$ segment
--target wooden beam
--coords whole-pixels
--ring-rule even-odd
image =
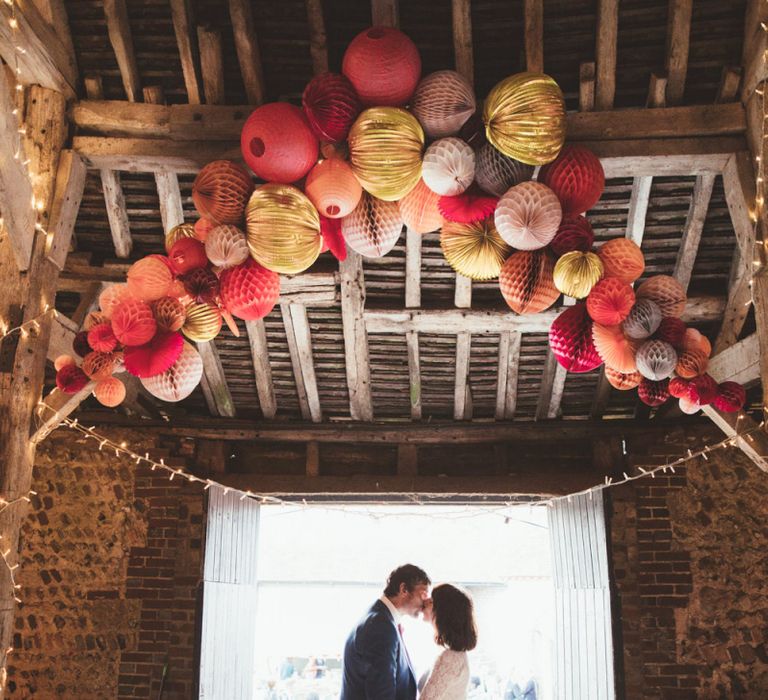
[[[57,313],[51,324],[47,354],[47,358],[50,362],[54,362],[57,357],[62,354],[73,355],[72,341],[80,328],[80,324],[62,314]]]
[[[49,260],[61,271],[64,267],[66,258],[72,239],[77,216],[84,191],[86,175],[86,168],[84,160],[76,153],[70,150],[64,150],[60,156],[56,181],[56,189],[54,195],[49,219],[47,255]]]
[[[306,476],[311,478],[320,476],[319,453],[319,444],[316,442],[308,442],[306,446],[306,466],[305,468]]]
[[[741,66],[724,66],[721,75],[721,79],[716,100],[716,103],[726,103],[736,101],[738,94],[738,89],[741,81],[742,71]]]
[[[468,80],[470,84],[474,84],[474,70],[471,7],[471,0],[452,0],[452,27],[454,47],[455,70]]]
[[[519,332],[507,331],[502,331],[500,335],[499,350],[499,359],[497,379],[497,391],[495,415],[495,420],[513,420],[516,409],[520,353],[522,336]]]
[[[618,24],[618,0],[598,0],[597,9],[596,69],[595,103],[597,110],[605,110],[612,109],[615,95],[616,66]]]
[[[717,354],[736,343],[748,316],[752,301],[752,282],[751,277],[752,261],[743,259],[740,250],[737,246],[734,250],[729,279],[729,291],[721,325],[718,335],[713,345],[713,353]]]
[[[191,105],[199,105],[202,101],[202,91],[200,86],[197,47],[197,41],[193,34],[194,21],[192,17],[191,0],[170,0],[171,10],[176,40],[179,52],[188,101]]]
[[[301,368],[301,374],[307,398],[310,417],[313,422],[322,422],[322,414],[313,358],[311,335],[307,313],[305,306],[293,304],[289,306],[291,315],[298,356]]]
[[[667,80],[666,99],[667,104],[674,106],[682,103],[684,94],[688,62],[693,0],[670,0],[668,12],[666,63]]]
[[[463,420],[471,418],[471,414],[467,416],[467,409],[469,382],[469,373],[471,350],[471,334],[463,332],[457,335],[456,342],[455,376],[454,391],[454,420]]]
[[[747,11],[745,15],[745,28],[742,59],[743,75],[741,87],[741,101],[746,104],[753,96],[757,88],[768,76],[764,54],[768,47],[768,34],[762,28],[762,23],[768,21],[768,8],[759,0],[749,0],[747,4]]]
[[[293,371],[300,411],[303,419],[310,420],[311,416],[307,394],[305,387],[300,356],[293,324],[293,318],[290,310],[290,306],[286,304],[281,304],[280,308]]]
[[[634,242],[640,247],[643,237],[652,184],[652,176],[634,177],[631,194],[627,220],[626,237]]]
[[[32,0],[49,28],[54,28],[55,34],[63,46],[68,63],[71,67],[76,81],[78,80],[78,73],[76,55],[71,33],[69,20],[64,0]]]
[[[758,335],[754,333],[713,356],[708,365],[707,372],[719,383],[726,381],[734,381],[746,385],[756,382],[760,377],[760,348]]]
[[[82,402],[90,396],[95,386],[95,382],[91,381],[75,394],[66,394],[55,388],[41,400],[43,404],[36,409],[35,416],[31,428],[30,440],[33,444],[40,442],[66,418],[78,408]]]
[[[253,105],[260,105],[264,99],[264,85],[261,56],[256,34],[252,5],[249,0],[229,0],[229,8],[238,60],[248,102]]]
[[[221,30],[215,27],[201,26],[197,27],[203,85],[206,103],[214,105],[225,103],[224,74]]]
[[[668,79],[667,74],[654,72],[651,74],[648,95],[646,102],[646,107],[651,108],[660,108],[666,106],[666,95]]]
[[[127,9],[126,0],[104,0],[103,5],[110,41],[116,57],[127,99],[132,102],[140,101],[141,93],[141,80],[135,56],[131,31]]]
[[[397,455],[397,475],[400,477],[418,477],[418,446],[411,444],[399,444]]]
[[[584,112],[594,111],[595,107],[595,93],[596,67],[594,62],[583,62],[580,64],[579,77],[579,111]]]
[[[236,410],[227,382],[221,361],[216,348],[214,341],[197,342],[197,348],[203,360],[203,379],[201,383],[203,392],[210,411],[213,415],[232,417],[236,416]]]
[[[305,0],[308,23],[310,31],[310,53],[312,60],[313,74],[318,75],[329,71],[328,62],[327,41],[324,17],[323,12],[322,0]]]
[[[526,65],[526,70],[530,72],[544,73],[544,65],[543,43],[544,33],[543,0],[524,0],[524,34]]]
[[[117,257],[122,258],[129,258],[132,248],[132,240],[126,205],[119,174],[116,170],[102,169],[100,175],[110,229]]]
[[[545,420],[550,417],[550,410],[557,371],[559,364],[556,358],[548,346],[541,377],[535,417],[537,421]]]
[[[697,176],[693,190],[691,202],[684,227],[673,275],[682,286],[687,290],[693,270],[715,181],[715,174],[706,174]]]
[[[421,303],[421,254],[422,236],[409,228],[406,228],[406,267],[405,290],[405,307],[410,308],[420,307]]]
[[[371,0],[371,7],[372,23],[374,26],[399,27],[399,5],[398,0]]]
[[[409,381],[409,394],[412,420],[421,420],[422,416],[422,401],[419,346],[418,334],[414,332],[406,332],[406,339],[408,359]]]
[[[83,289],[79,299],[78,305],[71,315],[71,319],[76,325],[80,329],[83,325],[89,313],[97,308],[99,297],[104,288],[104,284],[100,282],[91,282]]]
[[[271,369],[265,325],[263,319],[251,321],[245,321],[254,369],[257,392],[262,413],[265,419],[272,419],[276,416],[277,408]]]
[[[702,411],[726,436],[734,438],[734,446],[738,448],[762,470],[768,472],[768,438],[762,429],[758,429],[758,424],[750,417],[742,412],[736,413],[721,413],[711,405],[702,407]],[[754,431],[747,437],[735,437],[747,431]]]

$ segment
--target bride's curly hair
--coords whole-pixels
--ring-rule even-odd
[[[436,629],[436,643],[455,651],[469,651],[475,648],[477,641],[477,632],[474,618],[473,603],[471,597],[464,591],[449,584],[442,584],[435,587],[432,592],[433,610],[433,616]]]

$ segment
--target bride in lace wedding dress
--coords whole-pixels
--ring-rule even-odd
[[[443,584],[433,588],[432,597],[424,612],[425,619],[430,620],[435,628],[435,642],[444,648],[437,659],[419,696],[419,700],[466,700],[470,676],[467,652],[476,646],[477,636],[472,601],[467,593],[449,584]]]

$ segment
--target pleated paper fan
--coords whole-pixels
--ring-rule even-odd
[[[635,355],[637,346],[623,334],[619,326],[609,326],[593,323],[592,336],[596,351],[606,366],[624,374],[630,374],[637,371]]]
[[[657,407],[665,403],[669,398],[668,384],[670,380],[666,379],[655,381],[643,378],[638,388],[638,395],[642,402],[652,407]]]
[[[491,216],[484,221],[470,224],[445,223],[441,230],[440,241],[444,256],[453,269],[460,274],[475,280],[489,280],[497,277],[505,260],[512,251],[501,238],[496,230]]]
[[[184,342],[180,333],[176,332],[161,331],[147,344],[139,346],[127,347],[124,353],[124,361],[126,370],[131,374],[138,377],[151,377],[166,371],[175,363],[181,354]]]
[[[677,362],[677,354],[672,346],[664,341],[651,339],[644,342],[637,350],[636,361],[638,371],[646,378],[656,381],[669,378],[675,370]]]
[[[470,187],[467,191],[457,196],[441,196],[438,203],[439,210],[443,217],[448,221],[468,224],[483,220],[494,213],[498,202],[496,197],[489,196],[474,187]]]

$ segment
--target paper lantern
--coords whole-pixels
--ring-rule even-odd
[[[408,102],[416,89],[421,73],[421,61],[418,50],[411,39],[397,29],[379,26],[375,26],[365,30],[356,36],[346,49],[342,63],[342,72],[351,82],[365,106],[401,106]]]
[[[65,354],[61,354],[55,359],[54,363],[54,367],[56,371],[58,371],[67,365],[71,365],[76,364],[76,360],[72,356]]]
[[[486,221],[467,224],[447,223],[443,226],[440,237],[441,248],[447,261],[456,272],[475,280],[488,280],[498,277],[503,263],[512,251],[501,238],[496,230],[491,216]]]
[[[218,334],[222,325],[222,316],[217,306],[206,303],[193,303],[186,307],[186,318],[181,330],[187,338],[196,342],[203,342],[213,340]]]
[[[337,143],[345,140],[352,124],[362,108],[360,100],[351,83],[344,75],[332,73],[324,73],[313,78],[305,88],[302,98],[302,104],[305,116],[312,131],[319,140]]]
[[[475,172],[475,157],[473,149],[461,139],[454,137],[448,137],[436,141],[428,147],[424,155],[422,166],[422,179],[432,191],[442,196],[455,196],[465,191],[473,181]]]
[[[80,367],[74,364],[63,366],[56,374],[56,385],[59,390],[66,394],[75,394],[87,386],[90,380]]]
[[[111,376],[116,369],[117,365],[116,355],[113,353],[94,351],[85,356],[82,366],[83,372],[91,379],[97,381]]]
[[[622,324],[622,328],[624,332],[629,338],[636,339],[644,339],[650,337],[658,328],[661,322],[662,317],[661,312],[657,305],[649,299],[638,299],[635,303],[630,312]]]
[[[306,194],[321,215],[331,218],[340,218],[349,214],[357,205],[362,195],[362,188],[348,163],[338,158],[329,158],[315,165],[307,176],[304,189]]]
[[[376,107],[363,111],[352,126],[348,139],[351,166],[356,176],[366,191],[378,198],[387,201],[394,201],[402,198],[416,185],[421,175],[424,132],[415,117],[403,109],[392,107]]]
[[[588,313],[595,322],[605,325],[616,325],[621,323],[629,314],[635,302],[635,295],[631,286],[615,278],[599,280],[590,292],[586,302]]]
[[[287,184],[303,178],[317,161],[319,152],[319,143],[301,109],[286,102],[275,102],[258,106],[246,120],[241,133],[241,149],[244,161],[257,177],[266,181]],[[237,221],[218,222],[221,223],[237,223]]]
[[[106,318],[111,318],[116,307],[124,301],[134,298],[126,283],[121,284],[114,284],[109,286],[100,293],[99,300],[99,308]]]
[[[500,197],[510,188],[525,181],[530,180],[534,171],[534,167],[502,154],[490,144],[486,143],[477,151],[475,166],[475,177],[478,184],[484,191],[494,195]]]
[[[198,303],[213,303],[219,291],[219,279],[213,271],[207,268],[196,268],[181,278],[187,293],[192,300]]]
[[[444,220],[439,208],[440,197],[427,186],[421,179],[414,188],[402,199],[398,203],[400,213],[405,225],[411,230],[420,234],[429,233],[438,229],[443,225]]]
[[[442,216],[447,220],[459,223],[471,223],[484,220],[493,214],[498,203],[498,199],[483,193],[473,186],[463,193],[454,197],[442,196],[438,202],[438,207]]]
[[[701,406],[705,406],[714,402],[717,398],[719,394],[718,384],[710,375],[706,373],[692,379],[689,384],[689,393],[687,398],[691,401],[697,403]]]
[[[451,70],[441,70],[426,76],[418,85],[411,101],[411,110],[422,125],[426,134],[432,138],[441,138],[457,134],[466,121],[473,115],[476,109],[475,95],[471,85],[461,74]]]
[[[182,351],[184,341],[180,333],[162,331],[157,333],[153,339],[145,345],[129,347],[124,350],[124,362],[126,370],[133,375],[139,377],[151,377],[166,371],[176,362]]]
[[[140,300],[130,299],[121,303],[114,311],[112,318],[112,328],[115,335],[122,344],[127,346],[134,345],[141,345],[150,341],[158,328],[150,306]]]
[[[182,280],[178,278],[175,278],[169,290],[168,296],[179,300],[182,304],[186,304],[191,300]]]
[[[482,115],[479,109],[467,120],[459,132],[460,138],[472,146],[477,151],[488,142],[485,131],[485,125],[483,121]]]
[[[683,397],[678,402],[681,412],[685,414],[692,415],[698,412],[702,407],[696,402],[690,400],[690,399]]]
[[[205,254],[212,264],[221,269],[225,269],[242,263],[249,257],[249,250],[246,236],[244,232],[235,226],[231,225],[223,225],[215,228],[211,231],[205,243]]]
[[[683,314],[687,301],[686,291],[674,277],[666,275],[656,275],[649,278],[641,284],[637,290],[637,299],[648,298],[655,302],[660,309],[664,317],[679,317]]]
[[[668,388],[670,395],[675,398],[686,398],[689,396],[690,384],[689,380],[678,377],[672,377],[669,382]]]
[[[497,84],[490,92],[484,103],[483,116],[488,141],[503,154],[531,165],[543,165],[554,160],[562,148],[565,138],[565,104],[561,90],[552,78],[543,74],[525,72],[508,77]]]
[[[553,282],[554,261],[547,251],[518,251],[509,256],[500,271],[499,282],[502,295],[511,309],[519,314],[538,313],[551,306],[560,295]]]
[[[322,244],[319,215],[311,201],[298,188],[287,185],[270,183],[257,188],[249,201],[246,214],[246,230],[251,256],[264,267],[283,274],[298,274],[312,265],[319,255]]]
[[[533,250],[543,248],[554,238],[561,221],[561,209],[560,204],[554,192],[544,185],[536,182],[524,182],[509,189],[499,200],[495,214],[495,224],[502,238],[512,247],[521,250]]]
[[[202,359],[196,349],[190,344],[185,342],[180,357],[172,367],[165,372],[155,376],[141,379],[141,383],[148,392],[157,398],[170,402],[177,402],[189,396],[201,381],[203,370],[203,364]]]
[[[104,323],[108,323],[109,321],[108,317],[102,311],[92,311],[87,314],[83,323],[83,330],[90,331],[95,326]]]
[[[701,350],[694,349],[692,350],[684,350],[680,353],[675,371],[681,377],[685,379],[691,379],[702,374],[707,370],[709,359]]]
[[[93,391],[95,398],[103,405],[107,407],[113,408],[121,404],[126,395],[126,388],[122,381],[116,377],[108,377],[108,378],[98,381]]]
[[[205,244],[196,238],[185,238],[178,241],[173,245],[169,254],[169,258],[173,272],[177,275],[184,275],[195,269],[206,267],[208,263]]]
[[[579,303],[565,309],[552,323],[549,334],[549,345],[558,362],[567,370],[571,372],[580,373],[591,371],[600,365],[602,361],[595,348],[592,337],[592,322],[587,313],[585,304]]]
[[[204,243],[206,240],[209,233],[217,224],[209,219],[202,218],[197,220],[194,225],[194,232],[197,239]]]
[[[644,342],[638,349],[635,358],[638,372],[644,377],[656,381],[671,377],[677,363],[677,354],[672,346],[664,341],[651,339]]]
[[[559,198],[564,213],[577,214],[588,211],[596,204],[602,194],[605,184],[604,171],[600,161],[589,149],[575,145],[566,145],[557,158],[551,163],[542,167],[537,179],[551,188]]]
[[[403,223],[397,203],[384,201],[365,193],[359,204],[351,214],[341,220],[342,226],[342,232],[347,245],[363,256],[376,258],[384,256],[394,247],[402,232]]]
[[[668,380],[664,379],[659,381],[655,381],[643,378],[638,387],[638,395],[641,401],[647,405],[653,407],[657,407],[665,403],[669,399],[668,384]]]
[[[165,297],[153,303],[153,313],[159,330],[166,331],[179,331],[183,325],[186,315],[184,305],[177,298],[171,297]]]
[[[605,369],[605,376],[610,385],[618,390],[623,391],[630,390],[638,387],[643,377],[637,372],[623,373],[606,366]]]
[[[682,343],[683,350],[697,350],[703,353],[707,357],[711,357],[712,349],[710,341],[696,329],[692,328],[687,328]]]
[[[594,233],[591,225],[584,216],[567,214],[563,216],[556,234],[550,244],[552,251],[559,257],[569,252],[575,251],[590,252],[594,241]]]
[[[687,327],[685,323],[676,317],[669,316],[663,318],[654,336],[669,343],[677,349],[681,349]]]
[[[618,326],[606,326],[594,322],[592,331],[592,335],[595,348],[601,359],[607,366],[618,372],[629,374],[638,370],[635,357],[636,349],[635,343],[626,338]]]
[[[581,299],[587,296],[602,276],[603,271],[602,263],[597,255],[590,252],[572,251],[561,256],[555,265],[553,276],[556,288],[567,296]]]
[[[197,224],[194,225],[186,223],[182,223],[173,227],[165,234],[164,243],[166,252],[168,253],[176,242],[184,238],[197,238]],[[203,218],[199,221],[205,221]]]
[[[244,320],[256,320],[264,317],[270,313],[279,299],[280,287],[280,279],[278,274],[267,269],[251,258],[241,265],[223,271],[220,278],[220,289],[221,301],[225,309],[235,316]]]
[[[72,343],[73,351],[80,357],[84,357],[93,350],[88,343],[88,333],[85,331],[80,331],[75,336]]]
[[[242,166],[227,160],[216,160],[204,166],[198,174],[193,183],[192,195],[195,206],[201,216],[218,224],[232,223],[237,224],[242,220],[246,204],[254,187],[250,175]]]
[[[111,323],[105,322],[92,327],[88,332],[88,345],[95,350],[103,352],[111,352],[117,347],[117,339],[113,333]]]
[[[718,385],[718,393],[713,402],[715,407],[720,411],[729,413],[738,411],[742,409],[746,401],[746,393],[743,386],[733,381],[726,381]]]
[[[638,245],[629,239],[625,238],[617,238],[606,242],[598,249],[598,254],[603,263],[605,277],[614,277],[628,284],[634,283],[643,273],[645,266],[644,257]]]
[[[129,291],[134,298],[144,301],[152,301],[166,295],[172,281],[172,273],[166,264],[154,257],[148,257],[139,260],[131,265],[127,273],[127,282]],[[184,239],[190,241],[193,239]]]
[[[347,255],[346,243],[343,237],[342,231],[341,220],[328,218],[321,215],[320,217],[321,235],[323,243],[321,252],[329,250],[336,259],[342,261],[346,259]]]

